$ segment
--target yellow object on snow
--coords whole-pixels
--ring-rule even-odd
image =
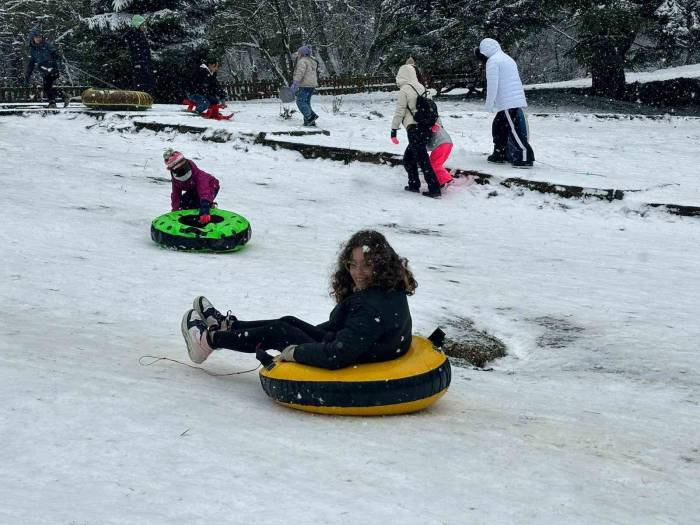
[[[90,88],[81,93],[81,100],[83,104],[93,109],[114,110],[147,110],[153,105],[153,99],[149,93],[138,91],[120,90],[100,89]]]
[[[291,362],[276,362],[269,368],[261,368],[260,379],[264,390],[274,400],[293,409],[324,414],[367,416],[399,414],[422,410],[437,401],[446,391],[450,383],[451,369],[447,356],[435,348],[429,340],[415,335],[408,352],[399,358],[390,361],[354,365],[338,370],[329,370]]]

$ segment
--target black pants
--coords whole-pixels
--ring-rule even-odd
[[[180,209],[199,209],[201,200],[196,190],[190,190],[181,195],[180,205]],[[215,199],[218,191],[213,195],[213,199]]]
[[[242,352],[253,353],[259,348],[264,350],[271,349],[281,350],[290,345],[323,341],[326,332],[295,317],[287,316],[279,319],[251,321],[235,321],[230,330],[213,332],[211,339],[214,346],[218,348],[225,348]]]
[[[507,110],[499,111],[494,118],[492,125],[492,134],[494,145],[494,154],[501,156],[505,159],[509,141],[512,147],[513,155],[511,161],[516,161],[532,163],[535,160],[533,151],[528,141],[527,128],[524,114],[521,108],[513,108]]]
[[[45,96],[51,104],[56,102],[57,91],[53,87],[54,82],[59,78],[59,74],[53,70],[52,72],[42,75],[43,81],[43,91]]]
[[[153,95],[155,91],[155,84],[151,68],[150,63],[134,63],[133,68],[133,77],[135,88],[136,90],[148,93]]]
[[[423,173],[424,178],[428,186],[428,190],[432,192],[440,192],[440,187],[436,175],[432,167],[427,149],[427,144],[430,138],[431,130],[420,127],[416,125],[412,125],[407,128],[408,139],[409,143],[405,151],[403,159],[403,164],[408,176],[408,185],[412,188],[419,189],[421,184],[418,171],[419,167]]]

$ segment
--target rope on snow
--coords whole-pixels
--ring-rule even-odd
[[[199,370],[211,376],[219,377],[224,376],[242,375],[247,373],[254,372],[259,369],[261,365],[259,363],[255,368],[243,371],[227,373],[217,373],[211,372],[201,367],[194,366],[184,362],[169,358],[160,356],[142,355],[144,356],[139,357],[138,361],[141,366],[150,366],[162,361],[167,361],[179,364],[197,370]],[[152,359],[152,361],[145,363],[143,359]]]

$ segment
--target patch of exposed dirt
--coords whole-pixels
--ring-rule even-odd
[[[491,361],[505,356],[507,352],[505,344],[496,337],[482,330],[477,329],[471,319],[458,317],[449,320],[444,323],[446,335],[445,341],[442,348],[448,356],[466,361],[472,365],[482,368]]]
[[[541,348],[565,348],[579,338],[581,333],[584,332],[584,328],[576,325],[566,319],[549,316],[543,316],[531,320],[545,329],[544,333],[536,339],[537,346]]]

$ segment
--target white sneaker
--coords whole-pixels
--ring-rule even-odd
[[[207,339],[207,326],[205,322],[195,310],[189,310],[184,316],[182,320],[181,327],[182,334],[185,340],[190,358],[193,362],[199,364],[204,362],[213,351]]]
[[[231,325],[236,321],[236,317],[231,314],[230,311],[225,315],[215,308],[211,302],[205,296],[197,296],[193,302],[193,308],[204,321],[209,329],[226,330],[231,329]]]

